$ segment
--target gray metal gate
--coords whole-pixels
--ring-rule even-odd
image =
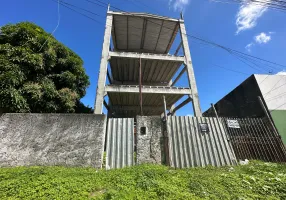
[[[211,165],[215,166],[219,166],[236,164],[236,159],[232,149],[231,145],[228,141],[226,132],[220,119],[213,118],[209,117],[198,117],[176,116],[171,116],[167,118],[167,129],[169,140],[169,158],[170,166],[177,168],[181,168],[190,167]]]
[[[110,118],[108,121],[107,135],[106,146],[106,169],[119,168],[125,167],[126,166],[130,166],[134,164],[134,119],[132,118]]]
[[[246,118],[242,119],[232,118],[224,118],[225,125],[237,159],[257,159],[266,161],[277,162],[286,162],[286,150],[280,135],[274,130],[269,121],[261,118]]]

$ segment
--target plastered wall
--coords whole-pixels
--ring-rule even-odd
[[[0,167],[14,166],[45,165],[57,165],[80,166],[88,166],[100,168],[101,167],[102,155],[104,148],[104,141],[106,125],[106,116],[102,115],[86,114],[11,114],[7,113],[2,115],[0,118]]]

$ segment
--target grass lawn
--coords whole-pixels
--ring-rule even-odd
[[[165,166],[155,165],[144,165],[108,171],[90,168],[50,167],[26,167],[0,168],[0,199],[88,199],[172,199],[176,200],[181,199],[280,199],[286,199],[286,165],[268,163],[257,161],[251,161],[249,165],[217,168],[209,166],[204,168],[196,168],[177,170]]]

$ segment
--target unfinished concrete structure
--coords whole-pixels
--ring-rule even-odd
[[[107,108],[109,117],[130,117],[134,118],[137,115],[143,115],[147,116],[154,115],[159,115],[164,112],[163,101],[163,96],[165,96],[167,110],[169,110],[169,115],[173,114],[179,109],[191,101],[192,103],[195,116],[201,116],[201,112],[197,88],[192,63],[186,32],[184,21],[183,19],[175,19],[144,13],[132,13],[114,12],[108,10],[102,52],[94,110],[94,114],[102,114],[103,110],[103,105]],[[178,32],[180,32],[181,42],[173,56],[169,52]],[[186,71],[189,84],[185,87],[174,87],[177,82]],[[188,97],[183,102],[175,107],[174,104],[184,96]],[[177,54],[182,46],[184,55],[179,57]],[[108,103],[103,99],[108,95]],[[177,72],[183,64],[183,69],[179,72]],[[179,76],[174,77],[175,73]]]

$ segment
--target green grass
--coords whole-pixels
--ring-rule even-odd
[[[0,199],[106,199],[193,199],[286,199],[286,166],[278,164],[253,161],[248,165],[242,166],[215,168],[216,167],[197,168],[178,170],[172,169],[165,166],[153,165],[144,165],[121,169],[107,171],[103,170],[97,171],[92,168],[47,167],[28,167],[0,168]]]

